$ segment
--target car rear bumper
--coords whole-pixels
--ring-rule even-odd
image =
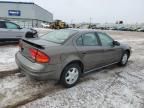
[[[43,80],[52,79],[59,80],[60,76],[60,69],[61,71],[60,66],[61,66],[60,64],[56,65],[52,65],[44,64],[34,63],[29,60],[23,56],[19,51],[17,54],[16,52],[15,59],[17,64],[21,72],[26,75],[31,77],[32,78],[39,80]]]

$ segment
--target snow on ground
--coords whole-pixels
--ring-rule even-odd
[[[22,77],[17,73],[0,79],[0,108],[11,107],[15,108],[19,105],[19,108],[144,108],[144,54],[144,33],[126,32],[122,32],[110,31],[109,34],[111,34],[114,39],[122,41],[131,45],[133,49],[132,55],[126,67],[119,67],[116,65],[98,71],[87,75],[83,77],[75,87],[69,89],[65,89],[61,86],[55,85],[56,81],[40,81],[40,82],[32,80],[26,77]]]
[[[19,48],[18,47],[15,43],[14,46],[12,42],[11,45],[4,45],[0,46],[0,56],[1,54],[0,59],[0,72],[3,71],[1,72],[5,71],[8,71],[17,69],[17,66],[15,62],[15,55]],[[38,31],[39,35],[42,35],[51,31],[53,31],[49,29],[37,28],[35,29]]]
[[[68,89],[66,89],[52,93],[49,94],[43,98],[37,100],[29,103],[18,108],[144,108],[144,58],[143,53],[144,55],[144,45],[142,41],[130,42],[129,40],[129,44],[133,47],[134,51],[131,57],[127,66],[126,67],[122,67],[114,66],[104,69],[95,73],[91,73],[91,74],[81,79],[80,83],[76,86],[72,88]],[[118,38],[120,37],[116,37],[114,38]]]
[[[12,45],[9,45],[5,46],[0,46],[0,71],[4,71],[13,70],[17,68],[17,66],[15,62],[15,58],[14,58],[16,53],[18,50],[18,46]]]
[[[30,99],[37,98],[37,96],[41,95],[48,90],[49,91],[50,91],[52,87],[52,89],[56,88],[56,86],[55,86],[53,81],[40,82],[33,80],[28,79],[30,78],[24,77],[19,77],[19,74],[15,73],[17,74],[14,74],[14,75],[3,78],[0,79],[0,108],[4,108],[10,106],[10,108],[14,105],[18,105],[16,104],[18,103],[29,100]]]

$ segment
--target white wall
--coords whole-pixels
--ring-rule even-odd
[[[34,8],[33,4],[25,4],[11,3],[0,3],[0,17],[4,17],[17,18],[27,18],[34,19],[35,17]],[[8,10],[20,10],[21,12],[21,16],[9,16],[8,14]]]
[[[52,13],[51,13],[37,5],[34,5],[35,14],[35,18],[41,20],[51,22],[53,21],[53,17]]]
[[[0,17],[15,18],[31,19],[35,19],[44,21],[49,22],[53,21],[53,17],[52,13],[51,13],[37,5],[32,3],[31,4],[13,3],[4,3],[0,2]],[[9,16],[8,14],[8,10],[20,10],[21,14],[21,16]]]

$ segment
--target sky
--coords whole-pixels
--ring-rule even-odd
[[[14,1],[29,2],[33,2],[40,6],[54,14],[54,19],[60,19],[70,23],[88,22],[97,23],[114,23],[119,20],[123,20],[126,23],[144,23],[144,0],[1,0],[4,1]]]

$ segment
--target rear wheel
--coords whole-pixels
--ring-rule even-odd
[[[125,52],[124,52],[120,62],[119,63],[120,66],[125,66],[127,64],[129,56],[127,51]]]
[[[78,81],[80,77],[81,71],[81,69],[79,65],[77,64],[71,64],[67,66],[64,70],[61,77],[61,84],[67,88],[73,87]]]

